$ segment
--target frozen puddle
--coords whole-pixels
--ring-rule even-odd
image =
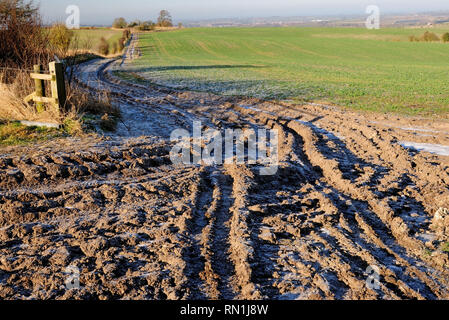
[[[421,143],[410,142],[404,141],[400,141],[399,144],[405,148],[409,149],[413,149],[419,151],[423,151],[443,156],[449,156],[449,146],[435,144]]]

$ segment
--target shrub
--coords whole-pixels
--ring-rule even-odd
[[[100,43],[98,48],[98,52],[103,55],[107,56],[108,55],[110,50],[109,45],[109,44],[105,39],[103,36],[100,40]]]
[[[127,29],[123,31],[123,35],[122,38],[126,39],[126,40],[130,38],[131,34],[130,30],[128,29]]]
[[[0,0],[0,20],[3,25],[0,29],[0,66],[17,67],[31,69],[34,64],[46,64],[53,58],[53,54],[49,51],[48,44],[48,33],[44,31],[39,13],[38,8],[33,5],[31,1],[17,0]]]
[[[449,253],[449,242],[446,242],[442,244],[440,248],[443,252]]]
[[[409,41],[412,42],[418,42],[419,41],[419,37],[418,39],[415,35],[411,35],[410,37],[409,35]]]
[[[117,119],[109,116],[109,114],[105,113],[101,118],[100,124],[100,128],[104,131],[108,132],[112,132],[116,130],[117,124]]]
[[[145,21],[147,22],[142,22],[138,27],[139,30],[142,31],[149,31],[154,30],[155,26],[155,24],[154,23],[150,21]]]
[[[442,39],[444,42],[449,42],[449,33],[447,32],[443,34]]]
[[[118,51],[120,52],[123,51],[125,44],[124,46],[125,40],[124,38],[120,38],[117,43],[118,47]]]
[[[422,41],[430,42],[435,41],[440,41],[440,39],[436,34],[432,32],[426,31],[421,38]]]
[[[117,42],[113,42],[111,46],[111,54],[114,54],[118,52],[118,44]]]
[[[65,52],[69,49],[72,39],[74,35],[73,31],[69,30],[64,24],[60,23],[53,25],[49,33],[49,40],[51,45],[57,50],[61,52]]]

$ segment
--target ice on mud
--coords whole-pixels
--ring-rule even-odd
[[[449,156],[449,146],[441,145],[437,144],[421,143],[412,142],[404,141],[400,141],[399,144],[403,147],[407,149],[411,149],[419,151],[423,151],[443,156]]]

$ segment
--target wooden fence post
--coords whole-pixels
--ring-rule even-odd
[[[52,97],[57,99],[57,103],[60,109],[65,108],[66,98],[66,94],[64,74],[64,69],[62,63],[52,62],[49,65],[50,75],[54,77],[54,81],[51,81],[51,85]]]
[[[43,80],[39,79],[35,79],[35,96],[38,97],[44,97],[45,95],[45,85]],[[44,103],[40,102],[36,102],[36,109],[38,113],[42,113],[45,110]],[[42,65],[34,65],[34,72],[37,74],[41,74],[43,70]]]
[[[36,104],[36,109],[39,114],[45,110],[44,104],[49,104],[58,110],[58,111],[65,107],[66,101],[66,93],[63,64],[58,62],[51,62],[49,65],[50,74],[42,74],[42,66],[38,65],[34,65],[34,73],[30,74],[31,78],[35,80],[35,91],[23,99],[28,106],[30,101],[34,101]],[[52,97],[45,97],[45,86],[44,81],[51,81],[51,91]]]

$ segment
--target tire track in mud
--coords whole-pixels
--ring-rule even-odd
[[[231,178],[218,171],[214,171],[211,176],[211,180],[213,188],[212,198],[214,199],[211,206],[205,215],[209,219],[209,223],[203,234],[203,254],[206,258],[206,267],[203,273],[204,278],[209,287],[209,298],[216,300],[221,299],[232,300],[236,295],[232,283],[232,278],[235,272],[234,266],[230,260],[229,255],[230,246],[229,239],[230,228],[229,223],[231,217],[230,210],[233,201],[232,194],[232,185]]]
[[[420,268],[413,265],[422,263],[406,253],[411,249],[410,253],[415,254],[424,249],[423,244],[410,236],[405,221],[395,215],[394,209],[389,202],[378,197],[378,193],[372,187],[377,181],[373,180],[365,187],[356,182],[362,175],[355,166],[360,164],[363,168],[373,168],[375,172],[370,172],[371,179],[395,179],[397,173],[390,169],[384,169],[365,160],[360,159],[350,153],[339,139],[320,128],[313,127],[312,123],[323,118],[313,113],[303,112],[313,117],[310,121],[298,121],[291,117],[278,116],[271,112],[265,112],[257,108],[243,108],[238,104],[224,104],[236,114],[240,121],[248,123],[259,123],[264,126],[277,128],[299,138],[301,147],[299,151],[285,150],[285,156],[293,152],[302,165],[287,164],[309,181],[324,180],[319,187],[314,187],[319,205],[323,203],[339,213],[339,220],[348,226],[349,233],[342,232],[339,228],[334,227],[336,217],[319,224],[331,230],[330,234],[323,233],[317,238],[342,252],[347,251],[347,247],[351,248],[351,243],[355,241],[356,245],[351,253],[336,257],[337,261],[346,261],[348,268],[358,275],[349,277],[337,269],[330,278],[335,282],[343,281],[350,290],[362,290],[366,267],[373,265],[380,265],[387,284],[377,293],[365,293],[367,297],[375,297],[382,293],[387,296],[399,298],[435,298],[434,292],[438,292],[438,296],[446,296],[446,292],[434,277],[430,278],[421,270],[427,270],[422,264]],[[279,246],[265,246],[259,241],[258,234],[263,219],[241,209],[248,205],[247,200],[236,200],[245,204],[234,212],[233,221],[235,226],[247,223],[252,220],[250,229],[255,232],[248,236],[241,230],[231,230],[234,235],[239,234],[238,239],[248,246],[238,246],[240,254],[233,254],[239,289],[246,287],[246,298],[261,296],[257,282],[267,285],[259,280],[264,277],[272,278],[270,272],[259,271],[276,264],[263,257],[276,255]],[[400,150],[382,140],[377,140],[375,148],[383,148],[387,150]],[[400,168],[409,170],[413,168],[406,156],[401,155]],[[320,292],[322,297],[344,298],[345,294],[332,294],[329,289]],[[277,296],[280,290],[274,288],[275,282],[269,280],[272,289],[265,290],[267,296]],[[380,135],[371,132],[367,143],[374,143],[373,137]],[[324,278],[317,274],[314,282],[325,283]],[[359,250],[363,250],[365,256],[360,260]],[[207,109],[199,113],[204,117],[207,113]],[[344,210],[351,210],[352,214],[345,214]],[[372,128],[359,126],[365,131]],[[358,261],[362,262],[355,267],[353,263]],[[182,107],[182,100],[175,105]],[[251,265],[252,260],[259,260],[255,264]],[[341,241],[346,245],[338,247]],[[346,291],[347,296],[354,293]],[[409,272],[415,276],[408,276]]]
[[[123,130],[109,142],[97,141],[81,146],[39,148],[27,159],[20,150],[0,157],[0,231],[0,298],[49,298],[53,297],[163,299],[448,299],[448,254],[438,251],[438,245],[447,240],[442,231],[431,241],[423,241],[421,235],[437,233],[429,227],[433,214],[440,206],[449,207],[449,169],[449,162],[444,158],[419,154],[412,155],[395,142],[405,134],[392,129],[385,130],[360,116],[317,105],[296,106],[244,98],[224,98],[209,94],[176,91],[162,86],[133,84],[116,78],[113,72],[117,67],[115,61],[93,61],[84,65],[77,76],[79,83],[92,92],[102,89],[110,91],[114,102],[121,106],[131,131]],[[172,130],[181,127],[189,130],[194,120],[199,120],[208,128],[266,128],[279,130],[279,171],[273,176],[259,176],[257,166],[241,165],[175,167],[169,160],[170,144],[167,140]],[[80,267],[84,289],[78,292],[52,291],[56,284],[64,285],[61,270],[69,264]],[[380,271],[379,289],[366,286],[368,266],[377,266]],[[424,250],[433,250],[431,255],[423,255]],[[141,134],[156,138],[136,138]],[[22,275],[16,270],[27,270]]]
[[[407,297],[423,298],[435,298],[430,287],[435,290],[435,281],[426,277],[423,272],[410,265],[408,262],[402,259],[405,249],[400,249],[399,256],[395,251],[394,247],[398,245],[393,242],[398,241],[403,244],[405,248],[409,247],[410,242],[417,243],[412,239],[406,239],[410,241],[401,241],[403,237],[407,237],[402,232],[396,233],[395,236],[390,236],[392,240],[387,240],[389,246],[385,245],[376,233],[388,235],[395,226],[387,225],[391,228],[386,231],[385,227],[379,227],[379,222],[374,222],[371,214],[368,214],[368,222],[358,214],[356,214],[356,221],[363,233],[369,235],[372,239],[370,245],[374,244],[384,250],[395,259],[405,265],[407,269],[411,269],[416,276],[417,274],[419,281],[399,273],[399,278],[405,278],[407,282],[415,283],[414,287],[418,290],[413,292],[404,282],[399,280],[401,289],[406,292],[402,292],[399,296],[403,298]],[[313,162],[310,167],[326,168],[324,172],[330,185],[336,185],[341,191],[337,192],[348,193],[357,201],[367,201],[376,210],[379,217],[384,217],[383,211],[389,210],[384,207],[380,210],[377,206],[377,201],[374,194],[368,194],[368,200],[365,198],[360,199],[358,194],[365,194],[359,190],[351,189],[351,183],[345,179],[339,170],[338,163],[333,163],[329,160],[325,159],[321,152],[316,147],[318,140],[314,140],[316,134],[302,124],[296,121],[292,121],[287,125],[303,139],[306,139],[306,146],[299,152],[308,156],[308,159],[303,159],[303,163],[308,163],[312,158]],[[360,212],[368,212],[364,205],[357,204],[355,209]],[[381,254],[382,262],[385,263],[385,255]],[[372,229],[371,224],[377,229],[377,233]],[[333,226],[328,223],[327,227],[331,228]],[[338,247],[334,242],[333,248]],[[436,286],[441,286],[437,282]],[[420,294],[425,293],[424,297]],[[372,264],[375,260],[371,260]],[[405,259],[412,259],[408,257]],[[389,248],[392,247],[393,251]],[[370,198],[374,201],[369,200]]]
[[[191,299],[223,299],[230,300],[236,297],[232,279],[235,273],[235,269],[230,257],[230,245],[229,240],[230,228],[229,223],[231,218],[230,209],[232,205],[232,178],[213,168],[206,167],[201,174],[201,180],[194,188],[195,192],[194,211],[193,217],[187,223],[187,235],[191,240],[191,245],[185,249],[185,256],[188,263],[186,267],[186,273],[189,279],[187,287],[192,289]]]
[[[192,206],[194,208],[193,215],[186,223],[185,237],[190,239],[189,246],[184,249],[183,255],[186,262],[185,273],[188,280],[186,285],[191,291],[190,299],[198,300],[207,298],[203,290],[204,285],[200,275],[205,269],[207,261],[202,251],[202,241],[203,231],[208,224],[206,216],[213,193],[207,180],[207,173],[203,170],[200,175],[200,181],[193,188],[193,193],[195,197]]]

